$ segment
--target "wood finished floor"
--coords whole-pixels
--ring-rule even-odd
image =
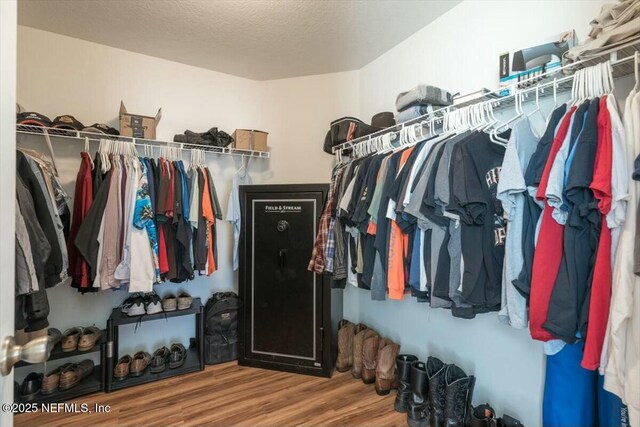
[[[15,427],[70,426],[298,426],[354,426],[358,425],[377,426],[406,426],[406,415],[395,412],[393,408],[395,393],[380,397],[375,393],[373,385],[364,385],[361,380],[354,380],[349,373],[335,373],[331,379],[314,377],[238,366],[235,362],[208,367],[203,371],[109,393],[102,393],[85,396],[72,402],[81,403],[111,405],[111,412],[99,414],[22,414],[15,417]]]

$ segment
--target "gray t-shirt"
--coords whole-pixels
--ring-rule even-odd
[[[516,289],[513,284],[522,269],[524,260],[522,249],[523,227],[523,219],[525,204],[525,197],[526,186],[524,178],[524,173],[540,139],[532,132],[529,119],[525,117],[514,125],[505,153],[498,185],[497,198],[501,201],[507,221],[505,252],[505,259],[503,264],[501,309],[499,313],[499,319],[515,328],[521,329],[527,327],[528,321],[526,300]]]

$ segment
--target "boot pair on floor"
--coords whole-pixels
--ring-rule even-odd
[[[429,357],[426,363],[419,361],[415,355],[399,355],[396,359],[397,370],[400,382],[395,402],[395,408],[397,412],[407,413],[407,423],[411,427],[522,427],[519,421],[507,416],[502,419],[496,419],[493,410],[487,405],[482,405],[474,410],[472,403],[473,392],[475,383],[475,376],[469,376],[460,368],[452,364],[448,365],[434,357]]]
[[[357,379],[361,378],[365,384],[375,383],[376,394],[385,395],[398,387],[395,362],[400,346],[387,338],[383,338],[376,332],[363,324],[355,325],[347,320],[342,319],[339,324],[338,337],[338,356],[335,368],[340,372],[351,370],[352,376]]]

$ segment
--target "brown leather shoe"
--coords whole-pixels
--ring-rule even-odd
[[[87,351],[92,349],[100,339],[102,335],[102,331],[98,328],[93,326],[87,328],[83,328],[82,334],[79,339],[77,347],[79,351]]]
[[[68,352],[76,350],[78,345],[78,342],[83,331],[83,328],[79,327],[74,327],[66,330],[63,334],[61,341],[61,348],[63,352]]]
[[[88,359],[76,364],[71,364],[60,372],[59,390],[63,391],[71,388],[77,385],[81,381],[92,373],[94,368],[94,362]]]
[[[132,360],[130,368],[130,374],[128,375],[135,376],[139,376],[143,374],[145,370],[148,366],[151,360],[151,356],[148,352],[140,351],[135,353]]]
[[[43,395],[47,395],[51,394],[57,390],[59,386],[61,372],[67,368],[71,365],[71,363],[67,363],[49,372],[43,377],[40,392]]]
[[[339,372],[346,372],[351,368],[353,361],[353,339],[354,337],[355,325],[346,319],[342,319],[339,323],[338,338],[338,354],[336,364],[336,370]]]
[[[387,338],[381,340],[378,353],[376,367],[375,390],[378,395],[386,395],[393,389],[397,389],[399,385],[399,381],[396,372],[396,358],[400,348],[400,346]]]
[[[132,360],[131,356],[125,355],[118,360],[116,365],[114,369],[114,378],[117,380],[123,380],[128,376],[130,371],[130,367]]]
[[[362,360],[363,364],[362,371],[362,379],[365,384],[375,383],[377,354],[379,349],[380,337],[374,330],[367,330],[363,342],[363,349]]]
[[[361,378],[362,366],[362,350],[365,334],[367,330],[369,330],[367,326],[363,324],[358,324],[355,328],[355,334],[353,344],[353,364],[351,369],[351,373],[354,378],[359,379]]]

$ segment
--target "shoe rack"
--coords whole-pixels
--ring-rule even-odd
[[[128,316],[118,308],[113,309],[112,313],[107,322],[107,332],[105,374],[105,391],[108,392],[156,381],[184,374],[204,370],[204,348],[203,344],[204,330],[203,314],[204,308],[200,298],[193,298],[191,308],[167,312],[163,311],[155,314],[139,316]],[[130,376],[122,380],[115,380],[113,376],[113,370],[120,356],[118,350],[118,343],[119,327],[128,324],[142,323],[155,320],[164,320],[193,314],[195,318],[195,339],[187,350],[185,363],[180,367],[174,369],[166,368],[162,373],[150,373],[148,367],[143,375],[135,377]]]
[[[47,365],[50,361],[75,358],[79,361],[78,356],[88,356],[95,353],[100,353],[99,364],[95,365],[92,373],[70,389],[62,391],[56,391],[47,395],[39,394],[34,398],[30,400],[22,400],[20,396],[15,396],[16,402],[41,403],[56,403],[63,402],[74,399],[81,396],[105,390],[106,358],[106,339],[107,331],[103,329],[101,338],[94,347],[86,351],[75,350],[63,353],[60,342],[53,348],[47,362],[38,364],[31,364],[21,361],[14,366],[18,369],[25,369],[29,368],[33,371],[43,370],[44,375],[51,369]]]

